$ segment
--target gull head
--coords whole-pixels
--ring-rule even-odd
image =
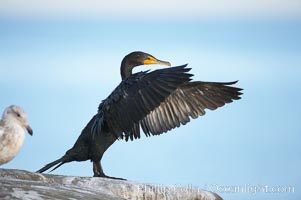
[[[6,122],[7,123],[16,123],[27,130],[30,135],[34,134],[33,133],[32,129],[29,124],[28,121],[27,116],[24,110],[19,106],[15,105],[12,105],[5,109],[5,110],[2,116],[2,120]]]

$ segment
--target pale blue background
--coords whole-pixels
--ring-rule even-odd
[[[230,81],[239,80],[238,87],[245,88],[242,99],[213,112],[208,111],[207,115],[191,122],[187,125],[159,137],[143,138],[133,142],[117,141],[106,153],[102,161],[105,172],[109,175],[126,178],[138,182],[184,186],[191,185],[197,187],[210,189],[211,185],[228,186],[246,185],[257,186],[291,186],[295,188],[295,193],[276,194],[218,193],[226,199],[300,199],[301,177],[301,128],[300,124],[301,112],[301,38],[301,20],[198,20],[180,21],[166,20],[162,22],[158,20],[81,20],[11,19],[0,18],[0,111],[12,104],[21,105],[27,112],[34,133],[34,137],[28,137],[19,155],[10,163],[0,167],[23,169],[31,171],[37,170],[47,163],[62,156],[74,143],[82,129],[97,110],[98,104],[111,93],[120,81],[119,68],[122,58],[131,51],[140,50],[153,54],[157,58],[170,61],[174,65],[189,63],[195,80],[212,81]],[[92,164],[88,162],[67,164],[56,170],[54,174],[85,176],[92,176]],[[156,69],[160,66],[146,66],[136,70]]]

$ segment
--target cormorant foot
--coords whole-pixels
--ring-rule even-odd
[[[94,174],[94,177],[109,178],[110,179],[119,180],[128,181],[126,179],[114,177],[108,176],[103,173],[96,173],[98,174]]]

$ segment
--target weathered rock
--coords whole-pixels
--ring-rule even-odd
[[[70,177],[54,175],[39,174],[20,170],[0,169],[0,199],[3,200],[19,199],[42,200],[47,199],[68,200],[81,199],[94,200],[98,199],[105,200],[122,200],[126,199],[137,200],[150,200],[154,199],[159,200],[221,200],[222,198],[215,194],[207,191],[188,188],[158,186],[147,184],[143,184],[126,181],[114,180],[101,178],[79,177]]]

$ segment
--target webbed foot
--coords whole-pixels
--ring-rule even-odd
[[[126,179],[115,177],[108,176],[103,173],[97,173],[95,174],[94,172],[94,177],[109,178],[107,179],[121,180],[126,181]]]
[[[117,180],[125,180],[126,182],[126,179],[114,177],[108,176],[104,174],[103,170],[99,161],[97,162],[98,161],[93,161],[93,167],[94,177],[99,177],[112,179]]]

